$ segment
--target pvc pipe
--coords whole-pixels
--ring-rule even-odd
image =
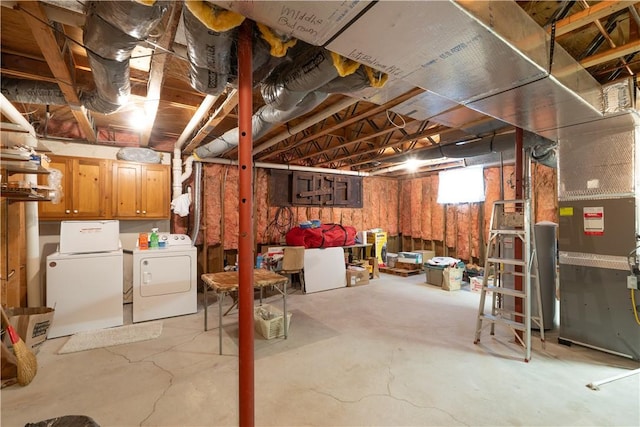
[[[40,258],[39,225],[38,208],[37,203],[25,203],[25,224],[26,246],[26,265],[27,307],[39,307],[43,306],[44,302],[42,298],[42,288],[40,284]],[[30,183],[32,187],[37,185],[37,177],[31,174],[25,176]]]
[[[180,150],[185,143],[191,136],[193,132],[200,122],[204,116],[211,108],[215,102],[218,98],[218,95],[207,95],[204,99],[183,131],[176,142],[174,146]]]
[[[27,301],[28,307],[38,307],[43,305],[41,288],[40,283],[40,260],[39,227],[38,209],[36,203],[25,203],[25,227],[26,249]],[[35,129],[9,101],[4,95],[0,94],[0,109],[6,117],[26,130],[31,136],[36,137]],[[26,175],[26,179],[30,182],[32,186],[37,185],[37,178],[33,175]]]
[[[172,200],[174,200],[182,194],[182,190],[181,181],[182,170],[181,153],[180,148],[178,148],[176,143],[176,147],[174,149],[172,161]]]
[[[294,165],[279,164],[263,162],[254,162],[252,166],[261,168],[270,169],[288,170],[312,172],[327,173],[342,175],[359,176],[369,176],[370,173],[362,171],[358,171],[342,170]],[[239,163],[235,160],[220,158],[204,158],[197,161],[207,163],[229,165],[236,165]]]
[[[254,247],[253,228],[253,169],[252,148],[253,144],[252,125],[253,108],[252,103],[252,36],[253,28],[250,20],[245,20],[239,31],[238,50],[239,118],[239,223],[238,264],[239,288],[238,292],[239,306],[239,426],[253,427],[255,423],[254,366],[254,360],[253,275],[253,251]]]
[[[11,103],[4,95],[0,93],[0,110],[2,114],[9,118],[12,122],[17,124],[24,128],[31,136],[36,137],[35,129],[33,127],[17,109]]]
[[[181,176],[180,181],[180,183],[183,183],[191,176],[192,172],[192,168],[194,160],[194,156],[190,156],[186,158],[185,163],[185,169]]]

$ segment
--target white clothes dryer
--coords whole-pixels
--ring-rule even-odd
[[[197,248],[193,245],[188,235],[159,233],[159,241],[162,247],[141,250],[137,247],[133,252],[133,323],[195,313],[197,312]]]

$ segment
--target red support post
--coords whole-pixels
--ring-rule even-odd
[[[524,199],[524,184],[523,186],[524,173],[523,128],[516,127],[515,131],[515,199]],[[514,244],[514,254],[516,259],[524,259],[523,254],[523,248],[524,242],[520,242],[520,244]],[[523,291],[523,277],[518,275],[514,277],[514,288],[519,291]],[[516,312],[523,313],[523,300],[520,298],[515,298],[514,304]],[[523,322],[522,316],[516,316],[515,321],[519,322]],[[516,266],[514,271],[526,271],[522,267]],[[517,331],[519,337],[522,338],[522,331]]]
[[[254,247],[253,218],[253,164],[252,151],[253,147],[252,124],[252,79],[252,22],[246,19],[240,28],[238,46],[239,124],[240,137],[239,142],[239,162],[239,256],[238,260],[239,276],[239,389],[239,425],[251,427],[255,424],[254,364],[253,273],[253,251]]]

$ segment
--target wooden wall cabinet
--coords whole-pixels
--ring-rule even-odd
[[[170,169],[168,165],[148,164],[119,161],[114,161],[112,165],[112,187],[113,191],[112,216],[116,219],[168,219],[170,215],[170,192],[171,188]]]
[[[62,197],[59,203],[45,202],[39,204],[39,214],[41,220],[61,220],[106,219],[110,217],[110,180],[107,174],[110,161],[102,159],[50,156],[51,160],[50,167],[61,171],[63,175],[62,180]],[[46,185],[47,176],[39,178],[41,184]]]

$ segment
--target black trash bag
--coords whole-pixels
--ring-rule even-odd
[[[25,424],[25,427],[101,427],[93,419],[87,416],[79,415],[70,415],[66,416],[58,417],[34,423],[29,423]]]

